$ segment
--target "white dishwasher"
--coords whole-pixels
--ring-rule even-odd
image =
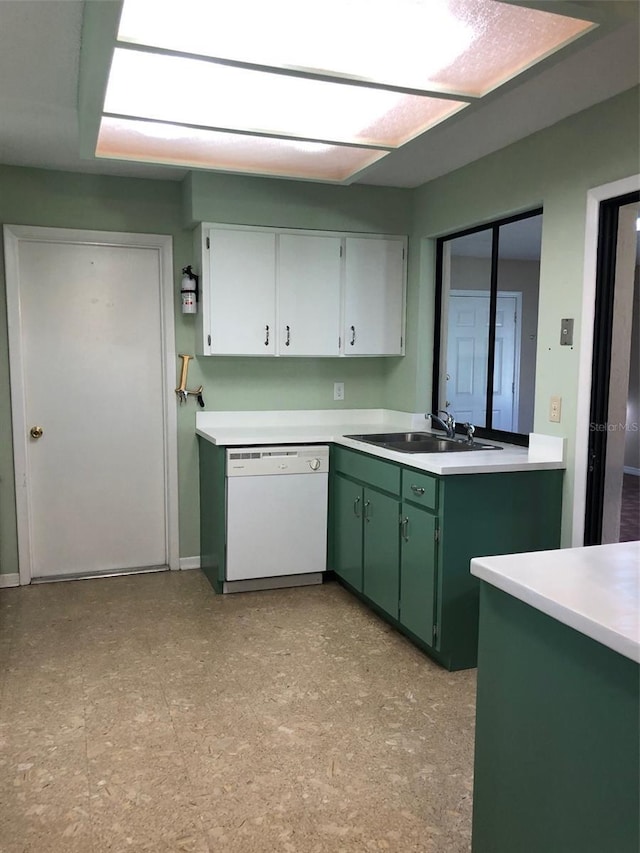
[[[327,445],[231,448],[227,450],[227,481],[226,581],[223,586],[224,592],[321,583],[327,560],[327,528],[329,449]]]

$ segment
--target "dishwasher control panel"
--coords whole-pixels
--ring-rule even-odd
[[[329,469],[329,447],[325,445],[315,445],[293,446],[275,446],[227,448],[227,477],[293,474],[308,474],[327,473]]]

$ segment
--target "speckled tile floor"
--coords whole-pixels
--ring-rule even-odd
[[[462,853],[470,850],[475,671],[449,673],[438,667],[337,584],[216,597],[201,573],[192,571],[41,585],[0,591],[0,853],[93,853],[131,851],[210,853]]]

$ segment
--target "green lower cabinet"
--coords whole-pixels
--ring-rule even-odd
[[[399,565],[398,561],[399,541],[399,519],[400,505],[397,499],[370,488],[364,488],[364,497],[363,593],[373,602],[386,613],[397,619],[399,606]]]
[[[398,614],[399,581],[398,558],[399,536],[399,504],[398,500],[374,489],[364,487],[338,474],[334,477],[332,502],[333,526],[333,569],[336,574],[358,592],[363,594],[386,613],[396,618]]]
[[[200,535],[200,557],[201,569],[217,592],[221,594],[225,577],[226,507],[225,469],[226,461],[226,448],[215,445],[198,435],[199,454]]]
[[[359,595],[449,671],[476,667],[478,627],[478,580],[470,574],[470,560],[475,557],[559,548],[563,470],[554,470],[439,476],[341,447],[332,450],[332,507],[331,512],[332,560],[331,569]]]
[[[363,487],[337,474],[333,480],[333,568],[336,574],[360,593],[363,588],[363,531],[362,527],[363,499]]]
[[[406,503],[402,505],[401,518],[400,587],[400,606],[399,619],[402,625],[419,639],[429,645],[434,644],[434,621],[437,572],[437,545],[436,541],[437,517],[423,510]]]

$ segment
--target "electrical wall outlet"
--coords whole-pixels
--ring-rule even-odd
[[[558,396],[553,396],[550,398],[549,421],[555,423],[560,423],[561,419],[561,408],[562,398]]]
[[[344,382],[334,382],[334,401],[339,401],[344,400],[344,393],[345,395],[344,387]]]

